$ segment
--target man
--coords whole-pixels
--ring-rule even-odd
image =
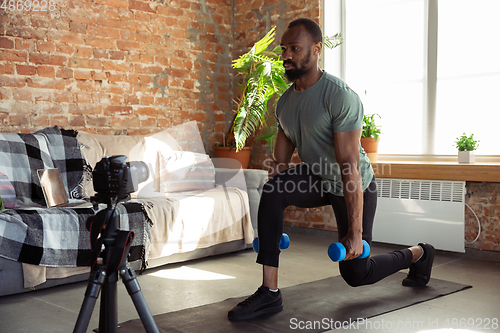
[[[322,47],[322,31],[314,21],[307,19],[296,19],[289,24],[281,39],[282,58],[286,76],[293,84],[279,99],[276,110],[278,129],[273,158],[269,172],[270,179],[264,187],[259,207],[258,222],[259,251],[257,262],[263,265],[263,283],[256,293],[234,307],[228,314],[229,320],[243,320],[253,318],[263,314],[281,311],[283,307],[278,281],[279,244],[283,229],[283,213],[286,207],[292,205],[305,208],[332,205],[336,217],[339,239],[346,249],[346,259],[339,263],[341,275],[350,286],[358,286],[372,284],[402,269],[410,268],[409,274],[403,281],[404,286],[425,286],[429,281],[435,250],[431,245],[425,244],[363,259],[356,259],[363,251],[362,239],[371,245],[373,221],[376,207],[376,187],[373,171],[368,158],[360,147],[363,113],[363,107],[359,98],[343,81],[323,71],[317,63]],[[302,163],[289,168],[290,159],[296,148]]]

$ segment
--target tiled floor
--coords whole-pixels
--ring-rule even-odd
[[[373,318],[371,322],[344,330],[359,332],[419,332],[437,328],[443,329],[447,323],[466,330],[455,330],[450,332],[500,332],[500,263],[476,259],[467,259],[464,255],[438,252],[434,263],[433,277],[472,285],[472,289],[467,290]],[[241,252],[178,264],[148,271],[145,275],[139,276],[138,280],[147,303],[153,315],[221,301],[227,298],[252,294],[261,283],[261,267],[255,263],[255,253],[249,250]],[[87,283],[83,282],[17,295],[0,297],[0,332],[21,332],[40,333],[72,332],[80,309]],[[292,247],[282,252],[280,272],[280,288],[339,275],[338,265],[331,262],[326,255],[326,249],[333,239],[320,235],[309,235],[301,233],[290,233]],[[122,322],[139,317],[122,283],[118,282],[118,321]],[[99,305],[97,302],[89,327],[88,332],[98,326]],[[392,251],[395,247],[375,244],[372,249],[373,254]]]

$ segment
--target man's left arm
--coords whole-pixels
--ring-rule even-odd
[[[346,260],[357,258],[363,252],[362,237],[363,227],[362,223],[363,211],[363,188],[362,179],[360,171],[359,144],[362,130],[358,129],[349,131],[334,133],[334,145],[336,158],[341,170],[344,197],[347,205],[349,227],[347,236],[340,240],[346,248]]]

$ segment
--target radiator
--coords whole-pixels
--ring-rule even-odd
[[[448,181],[378,178],[377,183],[377,209],[373,229],[373,241],[411,246],[423,242],[431,243],[436,249],[458,252],[465,252],[464,241],[465,181]]]

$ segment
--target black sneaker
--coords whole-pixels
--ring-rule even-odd
[[[283,310],[282,299],[280,289],[276,292],[271,292],[268,287],[260,286],[256,292],[245,300],[237,304],[233,309],[228,312],[228,316],[229,320],[247,320],[262,315],[281,311]]]
[[[409,272],[406,278],[402,282],[403,286],[414,287],[422,287],[426,286],[430,279],[433,262],[435,254],[435,250],[433,246],[429,244],[425,243],[417,244],[422,247],[424,252],[422,257],[416,262],[411,264]]]

